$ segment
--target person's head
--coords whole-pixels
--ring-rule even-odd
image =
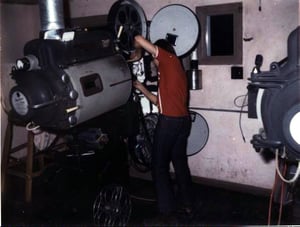
[[[175,50],[173,46],[170,42],[165,39],[160,39],[158,40],[153,44],[171,53],[172,54],[176,55],[176,54]]]

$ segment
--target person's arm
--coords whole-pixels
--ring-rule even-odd
[[[134,37],[134,45],[135,49],[130,55],[128,62],[132,62],[137,61],[141,59],[143,55],[143,49],[145,50],[153,56],[156,57],[158,53],[158,49],[157,46],[156,46],[142,36],[140,35],[138,35]]]
[[[141,48],[142,48],[152,55],[155,56],[156,56],[157,52],[158,51],[156,46],[147,40],[142,36],[140,35],[136,35],[138,36],[135,36],[134,44],[136,49],[136,53],[141,53]],[[141,83],[137,80],[133,82],[134,87],[144,94],[147,99],[156,106],[158,104],[158,100],[157,96],[152,93]]]
[[[147,99],[152,103],[155,105],[157,105],[158,101],[157,96],[150,92],[143,84],[136,80],[136,81],[133,82],[134,87],[144,94]]]
[[[141,35],[137,35],[136,37],[135,35],[135,48],[140,49],[138,48],[142,48],[144,49],[153,56],[157,57],[157,53],[158,51],[157,46],[156,46],[142,36]]]

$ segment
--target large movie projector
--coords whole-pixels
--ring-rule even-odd
[[[113,32],[106,27],[94,29],[65,29],[64,21],[63,4],[63,0],[39,0],[41,24],[41,31],[39,39],[32,40],[27,43],[24,48],[24,57],[17,60],[16,66],[12,70],[11,74],[17,85],[11,89],[10,94],[11,111],[14,118],[22,122],[31,122],[45,128],[65,129],[69,128],[121,106],[127,102],[131,92],[132,83],[130,70],[126,61],[122,55],[116,49],[116,38]]]
[[[162,8],[153,18],[149,27],[143,10],[134,0],[119,0],[114,3],[109,11],[106,26],[94,28],[65,28],[64,17],[63,0],[39,0],[41,28],[40,37],[26,43],[24,47],[24,57],[17,60],[16,65],[12,68],[11,75],[16,84],[10,91],[9,98],[11,106],[11,115],[20,122],[27,123],[31,122],[44,128],[53,129],[68,129],[113,110],[127,103],[130,97],[132,88],[132,75],[128,61],[129,54],[134,50],[133,41],[135,35],[140,34],[154,42],[160,38],[165,38],[174,44],[177,54],[181,57],[194,49],[198,40],[200,29],[197,19],[191,10],[184,6],[175,4]],[[173,18],[174,13],[178,16]]]
[[[279,62],[273,62],[270,66],[270,71],[260,71],[262,60],[262,55],[257,55],[255,62],[256,66],[253,71],[250,78],[251,82],[248,87],[249,95],[249,117],[262,119],[263,129],[260,133],[253,136],[252,143],[257,152],[262,149],[270,151],[274,153],[279,151],[280,157],[286,160],[294,162],[300,162],[300,73],[299,69],[300,59],[300,28],[298,27],[291,32],[288,38],[288,47],[287,49],[288,57]]]

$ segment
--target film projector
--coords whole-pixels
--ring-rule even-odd
[[[68,129],[125,104],[129,98],[132,84],[130,71],[126,62],[121,54],[116,51],[115,46],[115,38],[112,32],[105,28],[87,30],[83,29],[65,29],[63,11],[62,1],[39,1],[41,22],[41,38],[27,42],[24,48],[24,57],[17,60],[16,66],[12,70],[11,74],[17,85],[10,90],[10,101],[12,109],[12,115],[20,121],[27,122],[31,121],[40,126],[45,128],[62,129]]]
[[[132,97],[132,73],[129,66],[128,57],[133,49],[133,40],[135,35],[140,34],[153,42],[160,38],[165,38],[173,44],[179,57],[185,56],[195,49],[200,35],[200,28],[197,18],[193,12],[185,6],[177,4],[165,6],[156,13],[149,23],[143,10],[134,0],[120,0],[115,2],[110,9],[107,19],[107,25],[102,27],[80,28],[65,28],[63,0],[39,0],[41,26],[40,37],[26,43],[23,50],[24,56],[16,60],[16,64],[12,67],[11,78],[15,81],[15,85],[10,89],[9,98],[11,108],[10,115],[14,119],[25,124],[32,123],[45,130],[64,131],[75,128],[91,120],[124,107]],[[95,224],[124,225],[128,222],[131,210],[130,199],[123,187],[109,187],[103,189],[95,201],[93,209]],[[188,155],[192,155],[200,151],[207,141],[208,135],[208,127],[203,117],[197,113],[192,113],[195,127],[191,130],[197,132],[200,127],[204,126],[204,136],[200,145],[192,144]],[[103,201],[103,197],[111,199]],[[116,123],[112,120],[111,125]]]
[[[270,71],[261,71],[262,59],[262,55],[257,55],[255,62],[256,65],[251,75],[250,82],[248,86],[249,96],[249,118],[257,118],[262,121],[264,129],[259,134],[253,135],[252,143],[254,148],[259,151],[266,148],[274,152],[279,151],[281,157],[292,162],[300,162],[300,135],[299,130],[300,108],[300,74],[299,70],[300,54],[299,38],[300,31],[299,27],[289,34],[287,47],[288,53],[288,57],[278,62],[273,62],[270,66]]]
[[[41,26],[40,38],[29,41],[24,47],[24,57],[17,59],[16,63],[11,72],[11,77],[17,83],[10,91],[9,98],[12,110],[11,111],[13,118],[25,123],[32,122],[36,125],[46,129],[63,130],[72,128],[98,116],[121,107],[127,103],[131,95],[132,85],[132,75],[126,59],[133,49],[133,39],[136,34],[140,34],[154,42],[160,38],[165,38],[172,43],[179,57],[185,56],[195,49],[200,35],[200,27],[196,16],[190,9],[182,5],[176,4],[165,6],[156,13],[150,23],[146,18],[144,11],[135,1],[121,0],[114,3],[110,9],[107,21],[107,26],[99,28],[65,28],[62,1],[39,1]],[[197,113],[193,113],[194,125],[208,126],[203,117]],[[198,145],[192,144],[188,150],[189,155],[199,152]],[[199,147],[203,147],[207,139],[208,130],[206,126],[204,131],[199,136],[204,135],[203,142]]]
[[[300,28],[298,27],[289,34],[287,42],[287,57],[280,61],[271,63],[269,71],[261,71],[260,68],[264,59],[261,55],[257,55],[255,61],[255,66],[251,74],[250,82],[248,86],[248,118],[258,118],[262,123],[263,127],[259,132],[253,136],[251,142],[256,151],[260,153],[268,161],[275,158],[276,173],[281,179],[281,185],[274,185],[274,191],[280,191],[279,186],[285,193],[284,198],[281,192],[282,199],[274,198],[274,200],[281,201],[281,203],[290,204],[293,200],[293,213],[294,217],[299,218],[299,214],[297,210],[300,204],[299,199],[299,186],[300,162],[300,73],[299,69],[300,59]],[[284,185],[288,188],[283,190]]]

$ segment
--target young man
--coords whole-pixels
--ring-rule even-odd
[[[192,193],[191,188],[192,182],[186,153],[187,139],[189,135],[191,124],[188,109],[188,92],[187,77],[180,61],[176,55],[174,48],[167,40],[161,39],[157,41],[153,44],[140,35],[135,37],[135,46],[138,54],[142,48],[153,56],[155,64],[158,70],[158,94],[157,96],[152,93],[141,83],[137,81],[133,82],[134,87],[140,91],[154,104],[158,106],[159,112],[159,117],[155,132],[152,157],[152,175],[155,185],[158,204],[158,209],[161,215],[170,216],[176,211],[176,205],[169,169],[171,161],[174,168],[176,180],[180,194],[179,198],[182,198],[182,204],[186,212],[191,212],[192,200]]]

